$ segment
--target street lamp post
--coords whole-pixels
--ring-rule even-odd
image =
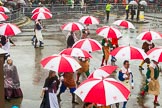
[[[4,61],[4,57],[6,52],[2,49],[0,47],[0,108],[5,108],[5,104],[4,93],[4,74],[3,69]]]

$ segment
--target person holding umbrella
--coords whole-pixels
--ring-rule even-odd
[[[133,90],[134,86],[133,75],[130,69],[129,65],[130,65],[128,60],[126,60],[123,62],[123,66],[119,72],[119,74],[118,79],[126,86],[128,90],[131,90],[131,87]],[[127,101],[126,103],[126,100],[123,104],[123,107],[121,108],[126,108]],[[130,83],[131,81],[131,85]]]
[[[63,92],[64,93],[67,88],[67,86],[70,90],[71,95],[72,93],[72,102],[73,104],[77,104],[79,103],[75,102],[75,96],[74,92],[76,89],[76,84],[74,78],[74,72],[67,72],[65,73],[61,73],[60,76],[60,80],[62,80],[62,82],[59,93],[57,96],[59,101],[61,101],[60,96]]]
[[[103,56],[101,66],[105,65],[104,64],[104,61],[106,66],[109,58],[110,52],[110,48],[112,48],[112,46],[111,41],[106,38],[104,38],[103,40],[102,38],[102,42],[101,45],[102,43]]]
[[[38,47],[37,46],[38,41],[39,43],[39,47],[43,47],[42,44],[44,44],[43,41],[42,30],[43,28],[41,24],[41,20],[39,18],[37,21],[36,19],[35,25],[35,29],[34,29],[36,37],[34,48]]]
[[[41,97],[42,98],[43,98],[42,102],[40,106],[40,108],[59,108],[59,106],[57,98],[56,93],[58,89],[60,82],[58,79],[57,75],[56,77],[56,72],[52,71],[49,71],[49,76],[46,78],[44,86],[42,90]]]
[[[148,40],[144,42],[142,46],[142,48],[146,54],[150,49],[151,49],[155,47],[155,44],[150,41],[152,40]],[[144,59],[139,66],[139,70],[144,70],[144,68],[142,67],[145,62]]]
[[[159,106],[161,105],[158,103],[158,96],[160,93],[160,86],[158,78],[159,78],[159,73],[160,73],[158,64],[160,63],[156,62],[158,61],[152,60],[150,65],[148,69],[146,74],[147,78],[146,85],[145,89],[141,92],[142,97],[143,96],[146,94],[144,93],[148,91],[148,93],[154,95],[155,96],[154,101],[154,105]]]

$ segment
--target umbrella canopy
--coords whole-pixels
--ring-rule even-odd
[[[10,12],[9,9],[3,6],[0,6],[0,12],[8,12],[9,13]]]
[[[52,70],[58,72],[74,72],[80,68],[81,68],[81,67],[77,61],[73,58],[71,56],[59,55],[53,55],[48,57],[47,57],[42,60],[41,61],[41,65],[42,65],[44,69]]]
[[[131,5],[137,5],[139,4],[135,1],[132,1],[128,3]]]
[[[81,98],[82,101],[87,102],[98,104],[106,105],[110,105],[115,103],[127,101],[129,94],[130,96],[130,91],[122,84],[116,80],[112,78],[100,79],[90,78],[92,79],[88,79],[81,83],[81,84],[76,90],[74,93]]]
[[[95,17],[91,16],[84,16],[80,18],[79,21],[79,22],[87,25],[92,24],[99,24],[99,20]]]
[[[96,30],[96,33],[99,35],[104,37],[105,38],[120,38],[122,36],[121,32],[117,29],[113,27],[105,26],[103,27],[101,27]]]
[[[147,58],[147,54],[141,49],[136,47],[130,46],[123,46],[119,47],[115,49],[110,53],[111,55],[116,57],[117,58],[121,58],[125,60],[145,60],[143,59]]]
[[[67,23],[61,26],[62,31],[63,30],[70,31],[79,31],[85,28],[84,27],[84,26],[79,23],[75,22],[71,22]]]
[[[65,49],[59,53],[62,54],[69,55],[75,57],[80,57],[91,58],[92,57],[87,51],[77,48],[69,48]]]
[[[144,0],[143,0],[138,3],[145,6],[147,6],[147,2]]]
[[[117,66],[113,66],[109,65],[108,66],[104,66],[96,70],[90,74],[88,78],[105,78],[111,75],[117,68]]]
[[[8,16],[2,12],[0,12],[0,21],[4,21],[8,19]]]
[[[151,49],[147,52],[148,56],[151,60],[154,60],[158,62],[162,62],[162,48],[153,48]]]
[[[32,14],[39,12],[47,12],[51,13],[51,12],[48,8],[44,7],[39,7],[35,8],[32,12]]]
[[[153,31],[148,31],[144,32],[138,35],[136,39],[142,40],[146,40],[151,41],[151,40],[162,39],[162,35],[160,33]]]
[[[11,36],[17,35],[17,34],[21,33],[21,31],[15,24],[7,23],[2,23],[4,24],[0,24],[0,35]]]
[[[134,25],[130,22],[125,20],[118,20],[116,21],[112,24],[116,25],[130,29],[135,29]]]
[[[48,19],[52,18],[52,14],[48,12],[36,12],[38,13],[34,13],[31,18],[34,20],[41,19]]]
[[[73,48],[79,48],[85,50],[89,52],[93,52],[99,50],[103,49],[102,48],[101,44],[97,41],[93,39],[87,39],[89,38],[85,39],[82,39],[76,42],[75,43],[73,46]]]

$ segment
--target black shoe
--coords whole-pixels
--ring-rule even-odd
[[[72,100],[72,104],[74,104],[78,105],[80,103],[73,101]]]
[[[145,69],[141,66],[139,66],[139,70],[143,70]]]
[[[154,102],[155,107],[156,106],[160,106],[161,105],[157,102]]]

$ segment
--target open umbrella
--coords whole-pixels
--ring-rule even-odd
[[[132,5],[137,5],[139,4],[135,1],[130,1],[129,4]]]
[[[71,31],[79,31],[85,28],[84,27],[84,26],[79,23],[75,22],[68,22],[70,23],[63,24],[61,27],[62,30]]]
[[[111,75],[117,68],[117,66],[116,66],[106,65],[108,66],[104,66],[100,68],[95,70],[95,71],[90,74],[88,78],[105,78]]]
[[[120,38],[122,36],[121,32],[117,29],[113,27],[105,26],[103,27],[101,27],[96,30],[96,33],[99,35],[104,37],[105,38]]]
[[[85,50],[89,52],[92,52],[97,51],[102,49],[102,48],[101,44],[97,41],[93,39],[87,39],[89,38],[85,39],[82,39],[76,42],[75,43],[73,46],[73,48],[79,48]]]
[[[10,12],[9,9],[3,6],[0,6],[0,12],[8,12],[9,13]]]
[[[4,24],[0,24],[0,35],[11,36],[17,35],[17,34],[21,33],[21,31],[15,24],[7,23],[2,23]]]
[[[116,25],[130,29],[135,29],[134,25],[130,22],[125,20],[118,20],[116,21],[112,24]]]
[[[159,33],[154,31],[147,31],[145,32],[144,32],[138,35],[136,39],[145,40],[152,41],[150,40],[162,39],[162,34]]]
[[[0,21],[4,21],[8,19],[8,16],[2,12],[0,12]]]
[[[84,16],[80,18],[79,21],[79,22],[87,25],[92,24],[99,24],[99,20],[95,17],[91,16]]]
[[[127,101],[129,94],[130,96],[130,91],[122,84],[116,80],[112,78],[101,79],[91,78],[92,79],[88,79],[82,82],[80,86],[78,87],[74,93],[78,96],[80,97],[83,102],[88,102],[98,104],[106,105],[110,105],[115,103]]]
[[[154,60],[158,62],[162,62],[162,48],[158,47],[160,48],[154,48],[150,49],[147,53],[149,58],[152,60]]]
[[[48,19],[52,18],[52,14],[48,12],[37,12],[33,14],[31,18],[35,20],[40,19]]]
[[[143,0],[138,3],[145,6],[147,6],[147,2],[144,0]]]
[[[42,65],[44,69],[52,70],[58,72],[74,72],[80,68],[81,68],[81,67],[77,61],[73,58],[71,56],[63,55],[54,55],[47,57],[41,60],[41,65]]]
[[[91,58],[92,56],[86,51],[79,48],[69,48],[65,49],[59,53],[62,54],[69,55],[75,57],[80,57]]]
[[[110,53],[111,55],[116,57],[117,58],[121,58],[125,60],[143,60],[147,58],[147,54],[141,49],[136,47],[130,46],[122,46],[120,47],[119,47],[115,49]]]
[[[32,12],[32,14],[39,12],[47,12],[51,13],[49,9],[45,7],[39,7],[35,8]]]

